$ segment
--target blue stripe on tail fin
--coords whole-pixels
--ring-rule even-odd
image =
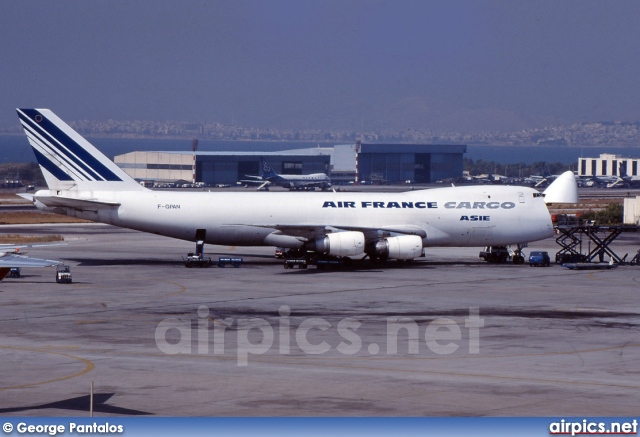
[[[107,168],[99,161],[85,150],[39,111],[35,109],[24,109],[19,115],[22,122],[31,128],[31,132],[39,135],[39,139],[45,141],[48,145],[52,147],[54,152],[62,155],[82,169],[95,180],[122,181],[114,173]]]
[[[128,175],[68,125],[48,109],[17,109],[18,116],[35,154],[50,189],[105,190],[137,190],[144,189]]]

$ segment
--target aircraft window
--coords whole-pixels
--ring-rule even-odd
[[[546,196],[542,193],[533,193],[533,197],[535,198],[542,197]]]

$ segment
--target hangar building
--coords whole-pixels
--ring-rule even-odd
[[[463,172],[463,155],[467,150],[467,145],[435,145],[413,144],[378,144],[356,143],[355,148],[357,155],[357,177],[360,182],[367,181],[374,183],[394,183],[410,181],[417,184],[432,183],[442,179],[461,177]]]
[[[246,175],[259,175],[260,158],[264,157],[277,173],[291,174],[330,173],[331,150],[323,149],[302,149],[288,152],[208,152],[200,151],[196,152],[195,180],[209,184],[233,184],[246,178]],[[153,180],[174,181],[179,180],[192,181],[193,175],[193,153],[188,151],[182,152],[149,152],[139,151],[116,156],[113,161],[134,178],[140,180]]]
[[[334,184],[344,184],[356,181],[377,184],[410,182],[415,184],[430,183],[443,179],[461,177],[463,169],[463,156],[466,151],[466,145],[386,144],[359,143],[339,145],[333,147],[300,149],[276,152],[239,152],[221,151],[213,152],[197,151],[195,157],[195,181],[210,184],[233,184],[246,178],[246,175],[259,175],[260,157],[264,157],[277,173],[296,174],[324,173],[330,176]],[[193,181],[193,153],[188,151],[162,152],[138,151],[116,156],[114,162],[135,179],[146,181]]]

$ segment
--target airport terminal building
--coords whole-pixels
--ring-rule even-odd
[[[421,184],[434,182],[441,179],[461,177],[463,169],[463,156],[466,151],[466,145],[386,144],[355,143],[331,147],[300,149],[276,152],[211,152],[199,151],[194,154],[188,151],[180,152],[176,151],[168,152],[139,151],[115,156],[114,161],[132,177],[141,181],[192,181],[195,175],[195,181],[210,185],[221,184],[235,184],[250,175],[260,175],[260,160],[263,156],[277,173],[298,175],[317,173],[324,173],[330,176],[335,185],[357,182],[376,184],[409,183]]]
[[[600,154],[600,158],[579,158],[578,167],[578,176],[639,176],[639,167],[638,163],[640,159],[624,157],[620,155],[610,154]]]

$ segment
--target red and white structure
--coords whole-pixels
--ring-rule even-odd
[[[196,153],[198,145],[199,140],[197,139],[193,139],[192,142],[191,148],[193,153],[192,170],[192,183],[195,184],[196,182]]]
[[[359,173],[358,158],[360,151],[361,147],[361,143],[359,140],[356,142],[355,149],[355,176],[354,183],[357,187],[359,184]]]

